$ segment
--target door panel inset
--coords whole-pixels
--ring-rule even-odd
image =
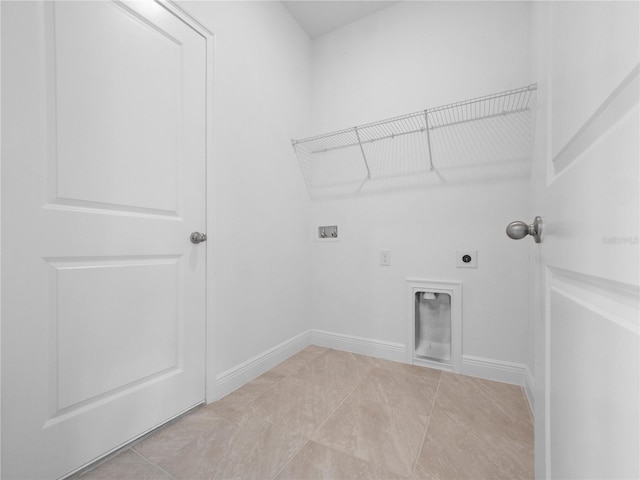
[[[182,45],[170,35],[119,5],[106,3],[68,5],[63,3],[54,5],[52,14],[53,30],[49,54],[55,58],[55,133],[55,174],[49,179],[55,183],[52,201],[59,198],[81,201],[85,206],[95,204],[99,208],[109,205],[139,207],[171,212],[177,211],[177,162],[180,158],[180,122],[182,114],[182,87],[181,83]]]
[[[97,261],[51,262],[51,295],[55,302],[52,321],[57,355],[55,374],[57,386],[57,412],[178,366],[179,332],[179,283],[178,258],[164,259],[148,259],[144,261]]]
[[[637,426],[640,421],[638,414],[640,366],[639,346],[637,333],[623,325],[627,322],[611,321],[614,309],[602,310],[577,296],[552,287],[550,301],[550,314],[554,320],[551,324],[550,377],[550,411],[552,428],[550,432],[551,468],[556,478],[627,478],[637,467],[637,453],[640,446]],[[606,418],[593,413],[606,410]],[[628,321],[637,322],[637,312]],[[584,299],[589,299],[589,292],[585,292]],[[570,459],[581,459],[577,463]]]

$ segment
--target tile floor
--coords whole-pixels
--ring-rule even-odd
[[[533,478],[533,432],[532,417],[522,388],[515,386],[314,346],[310,346],[219,401],[199,408],[155,432],[83,475],[82,480],[116,479],[120,480],[273,479],[509,479]]]

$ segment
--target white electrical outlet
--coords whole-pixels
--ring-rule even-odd
[[[456,268],[477,268],[477,250],[457,250],[456,255]]]
[[[391,264],[391,254],[390,250],[380,250],[380,266],[390,266]]]

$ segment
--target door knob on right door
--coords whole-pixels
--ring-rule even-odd
[[[542,239],[542,219],[540,216],[536,216],[533,223],[529,225],[521,221],[516,221],[509,223],[506,229],[507,236],[513,239],[521,239],[529,235],[533,236],[535,243],[541,243]]]
[[[198,244],[207,240],[207,235],[199,232],[192,232],[190,236],[191,243]]]

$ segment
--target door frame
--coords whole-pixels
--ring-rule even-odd
[[[205,313],[206,317],[205,334],[205,402],[210,403],[216,400],[215,335],[215,317],[216,253],[215,242],[216,208],[214,187],[215,183],[215,164],[213,150],[214,141],[213,128],[213,97],[214,59],[214,33],[173,0],[154,0],[181,20],[205,39],[206,43],[206,113],[205,124],[206,176],[205,180],[206,196],[206,232],[208,237],[206,243],[206,302]]]
[[[205,111],[205,155],[206,223],[203,227],[207,233],[209,241],[205,243],[206,251],[205,289],[206,295],[205,320],[205,403],[216,401],[215,335],[215,278],[215,260],[216,256],[213,242],[216,222],[216,210],[214,190],[215,180],[215,165],[213,151],[213,97],[214,51],[214,33],[196,19],[180,6],[172,0],[153,0],[175,16],[198,34],[203,37],[206,43],[206,67],[205,81],[206,89],[205,96],[206,100]],[[1,439],[0,435],[0,479],[2,475]],[[0,326],[4,320],[1,315],[2,297],[0,294]],[[2,267],[1,234],[0,236],[0,272]],[[2,169],[2,154],[0,149],[0,180]],[[2,127],[0,123],[0,145],[2,140]],[[0,208],[2,195],[0,181]],[[0,234],[2,230],[2,222],[0,217]],[[0,411],[0,430],[2,423],[2,417]],[[0,393],[2,389],[1,376],[0,377]],[[2,100],[0,90],[0,105]],[[0,21],[2,10],[0,7]],[[0,61],[0,75],[2,66]]]

